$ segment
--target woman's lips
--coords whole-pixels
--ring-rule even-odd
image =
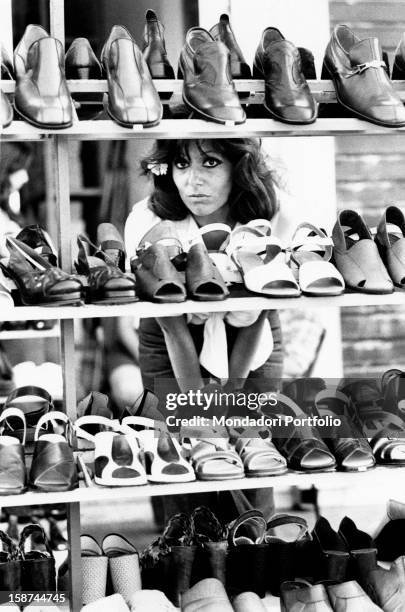
[[[206,194],[193,194],[187,197],[195,199],[202,199],[210,197]]]

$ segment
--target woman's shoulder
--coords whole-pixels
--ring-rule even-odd
[[[155,225],[161,221],[161,218],[154,212],[150,206],[150,198],[145,198],[134,205],[126,220],[125,227],[125,243],[127,252],[130,257],[134,255],[139,244],[147,232]]]
[[[128,216],[126,223],[135,221],[138,222],[153,220],[157,222],[161,220],[159,216],[152,210],[150,198],[146,197],[133,205],[132,209]]]

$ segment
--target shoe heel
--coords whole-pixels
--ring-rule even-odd
[[[331,80],[331,74],[327,65],[326,60],[323,61],[321,76],[321,80]]]
[[[179,63],[177,71],[177,79],[182,80],[184,80],[183,72],[181,68],[180,63]]]
[[[393,80],[404,80],[405,78],[405,71],[398,66],[396,62],[397,61],[394,61],[392,73],[391,78]]]
[[[77,67],[75,71],[76,73],[75,79],[84,79],[88,80],[91,79],[90,72],[90,67],[86,66],[80,66],[82,67]]]
[[[255,64],[253,64],[253,72],[252,70],[253,79],[263,80],[264,76],[263,75]]]

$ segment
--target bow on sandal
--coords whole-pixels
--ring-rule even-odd
[[[267,220],[260,219],[250,222],[246,225],[235,228],[232,233],[226,250],[233,260],[241,274],[246,288],[252,292],[266,295],[270,297],[299,297],[301,293],[299,286],[286,262],[284,253],[279,240],[271,235],[271,225]]]
[[[290,264],[293,271],[303,293],[310,296],[333,296],[343,294],[345,285],[342,275],[331,262],[333,242],[322,229],[320,229],[309,223],[302,223],[296,229],[292,238]]]

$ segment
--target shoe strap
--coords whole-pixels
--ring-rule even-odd
[[[332,255],[333,243],[332,239],[326,235],[324,231],[310,223],[305,222],[298,225],[292,237],[291,245],[288,249],[294,258],[294,252],[306,251],[309,252],[323,252],[322,259],[329,261]]]
[[[72,425],[70,420],[68,416],[64,413],[60,411],[51,411],[41,416],[35,428],[34,441],[37,442],[40,437],[41,429],[50,422],[53,426],[57,422],[65,423],[65,436],[67,441],[71,446],[72,440]]]
[[[72,427],[75,434],[78,438],[84,439],[90,441],[94,441],[94,435],[89,433],[83,426],[88,425],[99,425],[104,427],[108,430],[112,430],[115,432],[120,432],[120,425],[118,420],[112,419],[98,415],[86,415],[78,418],[75,422]]]
[[[5,408],[11,405],[15,399],[24,397],[28,396],[32,396],[40,398],[48,402],[50,408],[53,408],[53,401],[51,395],[44,389],[40,387],[29,385],[20,387],[12,391],[7,398],[5,404]]]
[[[20,419],[23,424],[23,432],[22,445],[25,446],[26,437],[26,433],[27,429],[25,416],[24,412],[20,409],[16,407],[12,406],[4,409],[0,415],[0,435],[1,437],[4,433],[5,426],[1,424],[4,422],[7,423],[8,428],[12,431],[14,431],[10,426],[6,419],[12,417]]]
[[[269,541],[274,538],[275,539],[280,540],[280,537],[273,536],[267,533],[270,530],[280,526],[289,525],[295,525],[299,527],[299,532],[297,536],[295,541],[301,540],[309,534],[309,528],[306,520],[299,516],[292,515],[280,513],[281,514],[274,514],[268,522],[266,528],[266,541]]]
[[[42,543],[44,546],[49,557],[53,558],[53,554],[44,530],[41,525],[37,524],[32,524],[26,526],[23,530],[20,537],[20,542],[19,546],[23,559],[25,559],[26,552],[25,550],[25,546],[27,539],[35,533],[41,536]]]
[[[376,69],[381,68],[386,68],[385,62],[381,60],[373,60],[371,61],[362,63],[357,65],[351,72],[347,73],[341,73],[344,78],[349,78],[358,74],[361,74],[368,69],[372,68]]]
[[[242,525],[249,523],[256,532],[256,538],[253,544],[259,544],[263,543],[266,531],[266,521],[262,513],[258,510],[249,510],[241,515],[229,525],[229,541],[234,546],[238,546],[238,539],[237,532]]]

